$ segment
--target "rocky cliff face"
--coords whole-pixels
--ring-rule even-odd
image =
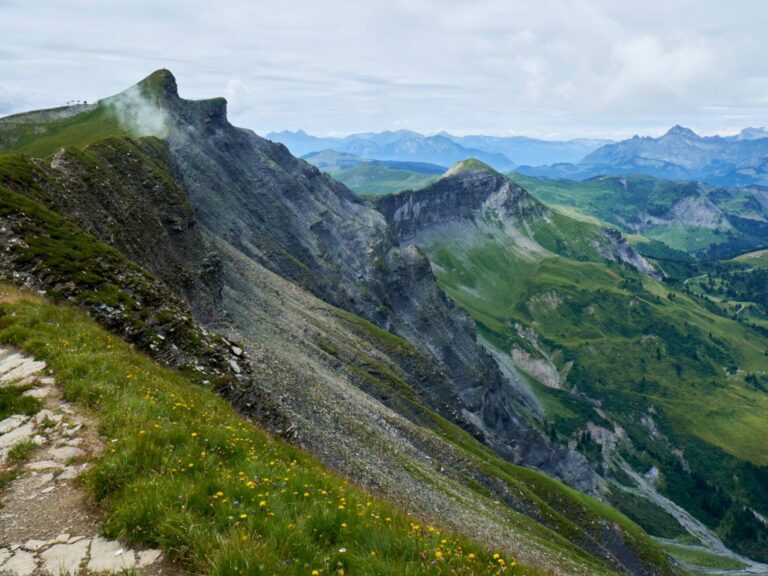
[[[436,284],[427,258],[415,247],[401,248],[398,231],[390,228],[382,213],[359,200],[346,188],[307,163],[293,157],[284,146],[267,141],[249,131],[233,127],[227,120],[224,99],[191,102],[179,98],[174,77],[167,71],[159,71],[141,83],[138,88],[166,115],[167,137],[173,165],[186,189],[200,225],[214,238],[219,238],[260,264],[307,289],[324,300],[355,313],[403,337],[428,353],[451,380],[440,382],[443,401],[433,406],[513,461],[533,465],[558,476],[586,491],[596,491],[596,479],[583,458],[550,441],[530,426],[525,410],[518,404],[494,360],[478,345],[473,323],[465,313],[457,310]],[[521,209],[511,198],[498,200],[510,211]]]
[[[530,196],[525,190],[491,168],[476,160],[469,160],[457,164],[436,182],[421,190],[382,198],[378,205],[392,226],[399,240],[406,242],[413,242],[420,232],[439,225],[470,219],[476,215],[486,213],[499,221],[519,223],[545,216],[548,212],[547,208]]]

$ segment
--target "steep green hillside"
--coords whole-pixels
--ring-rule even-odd
[[[728,257],[766,244],[768,206],[763,188],[722,188],[695,182],[670,181],[647,176],[603,176],[581,181],[538,178],[513,173],[509,176],[543,201],[555,207],[565,207],[586,215],[593,216],[626,232],[641,234],[648,238],[662,243],[671,249],[687,252],[698,257],[715,258]],[[640,251],[652,257],[667,256],[656,247],[637,245]]]
[[[576,444],[608,478],[635,491],[637,486],[626,470],[644,474],[659,470],[651,485],[716,531],[738,551],[765,560],[768,529],[752,522],[749,533],[739,529],[746,505],[765,515],[768,510],[768,419],[768,394],[756,383],[768,369],[767,337],[694,297],[626,266],[605,261],[603,249],[597,249],[598,228],[556,213],[531,221],[496,221],[480,212],[444,223],[426,223],[413,240],[428,252],[441,287],[476,319],[479,332],[498,356],[510,358],[532,378],[530,385],[550,424],[553,437]],[[668,532],[659,532],[663,523],[650,502],[640,506],[614,487],[613,502],[658,535],[680,535],[680,527],[673,519]],[[408,203],[425,202],[436,190],[429,188],[413,194]]]
[[[521,567],[503,551],[476,544],[432,525],[429,521],[376,498],[323,467],[315,458],[266,434],[237,414],[209,389],[196,385],[180,374],[160,367],[94,325],[81,313],[0,287],[0,341],[16,345],[44,360],[63,384],[66,399],[92,409],[99,422],[99,433],[111,447],[88,472],[86,483],[93,496],[106,505],[108,534],[130,541],[163,547],[166,554],[203,574],[391,574],[443,574],[536,573],[529,567]]]
[[[330,172],[333,177],[347,186],[357,194],[376,196],[393,193],[403,190],[420,188],[427,185],[435,179],[437,175],[425,174],[409,170],[395,169],[379,165],[366,163],[351,168]]]
[[[94,142],[108,137],[128,135],[128,131],[121,126],[117,116],[111,108],[102,104],[72,116],[65,114],[52,119],[48,116],[37,113],[22,114],[6,118],[0,119],[0,150],[17,150],[38,157],[47,157],[61,147],[68,146],[82,148]]]
[[[403,190],[420,188],[427,185],[444,172],[444,168],[434,164],[415,162],[373,160],[331,150],[324,150],[305,155],[302,158],[343,183],[357,194],[375,196],[397,192]]]
[[[352,315],[326,305],[261,267],[254,270],[261,333],[258,366],[238,356],[239,376],[230,369],[229,343],[201,329],[167,288],[116,250],[79,229],[71,220],[89,222],[88,216],[74,211],[70,220],[40,203],[56,205],[62,190],[23,155],[0,155],[2,180],[25,194],[0,186],[0,217],[9,251],[3,252],[0,269],[8,277],[48,291],[55,300],[73,300],[103,324],[165,362],[183,368],[185,376],[163,371],[96,329],[73,311],[34,300],[6,306],[3,337],[46,359],[67,386],[72,399],[100,405],[106,434],[117,439],[121,450],[109,455],[93,474],[94,493],[108,502],[111,529],[131,539],[161,544],[195,566],[204,566],[203,558],[213,558],[214,572],[228,573],[256,557],[301,559],[297,572],[329,556],[334,563],[348,559],[325,551],[329,546],[347,547],[351,565],[374,574],[385,557],[396,573],[438,573],[446,564],[420,564],[398,548],[404,545],[399,523],[392,534],[365,520],[342,518],[339,504],[350,510],[364,496],[330,476],[316,462],[264,437],[213,400],[209,390],[214,387],[268,424],[286,426],[267,399],[293,390],[314,391],[303,407],[318,418],[327,399],[327,376],[341,390],[346,421],[334,418],[335,426],[344,425],[344,442],[365,438],[365,450],[339,443],[342,461],[325,452],[320,455],[345,470],[345,462],[369,462],[361,480],[406,505],[416,514],[489,543],[475,555],[486,560],[491,547],[513,552],[516,559],[544,572],[606,574],[618,569],[644,573],[670,573],[663,552],[638,527],[611,508],[537,472],[507,463],[477,440],[427,407],[428,383],[436,381],[428,358],[412,345]],[[266,496],[249,503],[240,493],[239,471],[261,478],[273,459],[289,467],[294,458],[303,465],[290,484],[300,486],[301,498],[289,491]],[[160,168],[156,161],[138,154],[145,143],[108,141],[84,152],[103,175],[108,167],[101,163],[117,145],[147,167]],[[320,529],[305,516],[310,508],[324,519],[323,530],[340,529],[312,540],[312,546],[279,550],[273,545],[294,531]],[[452,538],[443,549],[428,530],[409,544],[458,564],[456,545],[467,551],[472,546]],[[393,438],[369,431],[370,422],[354,419],[357,388],[366,396],[365,410],[396,433]],[[233,451],[200,459],[192,433],[228,448],[232,429],[238,430]],[[228,508],[209,508],[209,495],[236,493],[244,507],[230,524]],[[323,420],[308,421],[320,444],[333,444],[333,428],[324,429]],[[428,521],[400,516],[386,504],[375,503],[395,521],[429,526]],[[173,441],[176,453],[144,452],[150,437],[156,446]],[[304,504],[304,491],[334,493],[333,507],[324,498]],[[272,356],[293,348],[298,341],[301,354],[273,364]],[[620,555],[600,541],[609,533],[621,542]],[[259,545],[236,547],[237,538],[262,536]],[[177,418],[179,397],[185,406],[207,406]],[[164,497],[170,493],[185,495],[186,511],[177,510],[178,500]],[[126,174],[112,182],[116,190],[129,191]],[[168,362],[173,349],[182,349],[183,360]],[[340,526],[343,522],[360,533],[348,536]],[[289,376],[292,363],[309,368]],[[134,375],[144,386],[131,392]],[[266,513],[258,504],[263,500],[271,503]],[[135,460],[153,454],[139,467]],[[158,231],[155,242],[168,243]],[[265,418],[251,403],[268,412]],[[139,197],[132,209],[142,209]],[[314,438],[302,436],[314,448]],[[64,338],[72,345],[57,345]],[[350,505],[337,503],[344,496]],[[196,389],[191,382],[208,385]]]

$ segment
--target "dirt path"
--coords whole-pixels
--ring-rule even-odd
[[[74,480],[103,449],[93,421],[75,407],[63,401],[54,378],[46,373],[45,364],[9,349],[0,347],[0,387],[12,384],[31,386],[24,394],[38,398],[42,403],[42,409],[32,417],[13,415],[0,422],[0,473],[16,475],[0,496],[0,575],[25,576],[33,574],[119,573],[127,571],[151,575],[184,573],[163,559],[159,549],[137,550],[100,536],[103,518],[85,491]],[[13,447],[20,445],[31,450],[24,462],[17,462],[19,448],[12,452]]]

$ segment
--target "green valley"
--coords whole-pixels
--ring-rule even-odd
[[[610,500],[655,534],[663,522],[648,512],[655,505],[649,501],[640,507],[627,496],[639,493],[637,481],[626,473],[637,474],[654,489],[683,507],[740,552],[764,560],[768,531],[757,519],[748,534],[739,529],[752,510],[766,514],[768,502],[763,488],[768,480],[768,393],[757,383],[768,370],[768,340],[764,334],[688,292],[682,281],[662,281],[614,258],[600,239],[606,229],[553,211],[537,217],[479,209],[461,216],[423,225],[412,239],[428,253],[441,287],[476,320],[479,332],[494,356],[509,358],[524,375],[541,408],[552,436],[578,447],[609,480]],[[420,211],[437,191],[434,185],[423,190],[386,199],[391,205],[421,204]],[[672,519],[669,530],[659,535],[680,535],[680,526]],[[491,180],[486,205],[493,204],[494,184]]]

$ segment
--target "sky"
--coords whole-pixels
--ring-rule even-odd
[[[639,134],[658,135],[678,123],[704,134],[735,133],[744,127],[768,125],[768,3],[763,0],[381,0],[0,0],[0,115],[60,105],[74,99],[91,101],[122,91],[160,67],[173,71],[183,98],[227,97],[231,122],[261,132],[296,128],[322,135],[409,128],[426,134],[444,130],[458,134],[521,134],[547,138],[600,137],[621,138]]]

